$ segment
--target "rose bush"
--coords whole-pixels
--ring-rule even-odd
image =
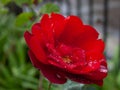
[[[105,58],[103,54],[104,48],[104,42],[100,39],[98,37],[98,32],[92,27],[88,25],[84,25],[80,19],[76,16],[69,16],[65,18],[65,17],[59,14],[53,13],[51,15],[45,14],[42,17],[41,21],[37,23],[36,23],[32,26],[31,33],[27,31],[24,34],[25,39],[28,46],[30,50],[28,52],[31,61],[34,66],[41,71],[44,76],[51,82],[53,83],[62,84],[66,82],[68,78],[69,79],[73,81],[82,83],[87,84],[94,84],[101,85],[103,84],[103,80],[107,75],[107,66]]]

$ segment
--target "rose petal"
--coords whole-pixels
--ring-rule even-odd
[[[41,22],[40,22],[42,30],[46,30],[51,29],[52,26],[50,25],[52,24],[51,19],[48,14],[44,14],[42,17]]]
[[[80,46],[83,48],[87,51],[87,55],[88,54],[92,53],[90,54],[96,53],[103,53],[105,47],[104,42],[100,39],[96,40],[94,42],[90,42],[90,44],[88,41],[88,45],[87,43],[83,45],[85,46]]]
[[[38,37],[41,32],[41,28],[40,23],[35,23],[32,27],[32,34],[34,35],[38,35]]]
[[[91,72],[86,75],[87,78],[93,80],[101,80],[107,76],[107,68],[106,67],[101,65],[99,69],[95,71]]]
[[[72,50],[72,47],[70,47],[64,44],[60,43],[56,48],[56,49],[60,54],[62,56],[69,56]]]
[[[100,60],[96,60],[100,63],[100,67],[97,69],[93,71],[86,74],[87,76],[86,77],[93,80],[100,80],[106,77],[107,75],[108,70],[107,69],[107,64],[103,56]]]
[[[40,44],[40,41],[38,37],[34,36],[27,31],[24,33],[24,35],[25,39],[29,48],[33,51],[35,55],[38,59],[39,60],[44,63],[48,63],[46,61],[46,56],[44,51]]]
[[[75,74],[86,74],[96,70],[99,69],[100,65],[100,63],[98,62],[90,62],[84,65],[83,63],[83,66],[79,65],[78,62],[75,66],[77,67],[72,68],[68,68],[70,67],[66,68],[67,70],[68,71]]]
[[[30,34],[27,30],[24,34],[24,37],[27,44],[29,47],[30,40],[32,36],[32,34]]]
[[[73,44],[73,42],[76,37],[76,36],[80,35],[78,34],[83,32],[82,27],[82,21],[80,20],[81,19],[76,16],[70,16],[65,19],[66,21],[65,22],[66,24],[64,30],[59,38],[60,41],[66,44]]]
[[[89,44],[95,43],[93,42],[96,41],[98,37],[99,34],[98,33],[94,28],[88,25],[84,25],[82,26],[83,32],[79,33],[77,37],[76,35],[76,39],[75,37],[73,42],[74,46],[77,46],[86,50],[87,48],[91,48]],[[82,43],[81,44],[81,42],[82,42]]]
[[[51,16],[51,18],[53,26],[54,32],[56,34],[54,34],[56,38],[56,39],[60,36],[64,29],[65,25],[65,20],[64,16],[60,15],[61,14],[52,13]]]
[[[84,39],[91,40],[97,39],[99,34],[98,33],[92,26],[88,25],[84,25],[83,28],[85,32],[83,35]]]
[[[96,84],[102,86],[103,82],[103,80],[95,80],[87,79],[84,75],[80,75],[68,73],[66,75],[70,80],[81,83],[86,84]]]
[[[48,43],[52,43],[54,46],[54,38],[53,34],[54,30],[53,29],[53,25],[51,24],[53,24],[51,19],[49,15],[48,14],[44,14],[42,18],[40,23],[42,32],[44,35],[45,39],[47,42]]]
[[[30,40],[29,43],[30,41],[29,45],[30,49],[34,54],[39,61],[45,64],[49,63],[47,61],[47,57],[45,52],[42,46],[41,45],[40,39],[38,37],[34,36],[33,37],[32,36]]]
[[[39,60],[37,60],[32,52],[33,51],[29,51],[28,53],[32,63],[36,68],[40,69],[42,73],[50,82],[58,84],[62,84],[66,82],[67,80],[65,77],[64,72],[63,72],[57,68],[52,66],[46,65],[39,62]]]

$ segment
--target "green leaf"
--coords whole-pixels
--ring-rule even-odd
[[[17,49],[16,50],[17,56],[19,60],[18,60],[21,68],[24,69],[25,61],[26,58],[25,57],[26,53],[25,55],[26,52],[25,51],[23,41],[22,43],[23,38],[19,41],[18,41],[16,45]]]
[[[109,62],[110,64],[109,63],[109,68],[113,69],[112,70],[112,74],[114,74],[116,76],[118,74],[119,70],[119,62],[120,64],[119,59],[119,51],[118,47],[119,49],[119,44],[115,50],[114,54],[112,58]]]
[[[8,69],[8,67],[7,69],[4,65],[0,64],[0,71],[2,76],[3,74],[3,78],[4,77],[8,80],[10,80],[11,79],[10,72]]]
[[[1,9],[0,10],[0,14],[4,14],[3,15],[8,13],[8,9],[3,7],[0,7]]]
[[[120,70],[118,74],[116,81],[117,79],[117,84],[119,87],[120,89]]]
[[[20,6],[24,4],[30,5],[31,3],[32,5],[32,0],[14,0],[16,3],[17,4]]]
[[[45,14],[45,13],[50,14],[52,12],[54,12],[59,13],[60,11],[59,7],[56,5],[52,3],[49,3],[45,4],[45,5],[41,7],[40,12],[40,13]]]
[[[0,35],[0,47],[4,47],[4,45],[7,39],[7,33],[3,33],[1,34]],[[3,52],[1,49],[0,53]]]
[[[29,22],[30,22],[31,17],[32,19],[33,13],[29,12],[23,12],[25,13],[21,13],[21,14],[17,16],[16,21],[16,26],[22,26],[28,23]]]
[[[0,3],[4,4],[4,5],[10,2],[12,0],[1,0]]]
[[[0,89],[0,90],[4,90],[5,88],[6,86],[7,88],[7,84],[4,78],[0,78],[0,88],[4,87],[4,89]]]
[[[47,79],[43,78],[42,85],[44,90],[47,90],[50,83]],[[64,90],[60,88],[60,85],[54,84],[51,85],[51,90]],[[67,90],[67,89],[66,88],[66,90]]]
[[[37,85],[38,84],[38,80],[35,78],[28,75],[24,75],[19,73],[15,75],[17,76],[16,77],[24,81],[30,82],[36,84]]]
[[[27,89],[30,88],[30,90],[37,90],[38,85],[34,84],[33,83],[24,81],[23,83],[22,81],[22,86],[23,88],[27,88]],[[24,90],[25,90],[25,89],[24,89]]]
[[[13,68],[18,67],[18,63],[15,55],[13,52],[11,52],[8,54],[9,62],[9,67]]]
[[[104,83],[103,88],[102,86],[100,90],[118,90],[120,89],[117,89],[116,84],[116,79],[115,81],[116,77],[115,78],[111,72],[109,72],[108,76],[104,79]]]

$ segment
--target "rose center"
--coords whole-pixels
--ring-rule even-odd
[[[63,57],[63,60],[64,62],[70,64],[68,63],[72,63],[72,60],[68,57],[70,56],[67,56]]]

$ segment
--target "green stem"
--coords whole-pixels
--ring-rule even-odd
[[[41,75],[40,74],[39,81],[39,85],[38,90],[43,90],[42,85],[43,80],[43,76]]]
[[[52,84],[50,81],[48,88],[48,90],[52,89],[51,88]]]

